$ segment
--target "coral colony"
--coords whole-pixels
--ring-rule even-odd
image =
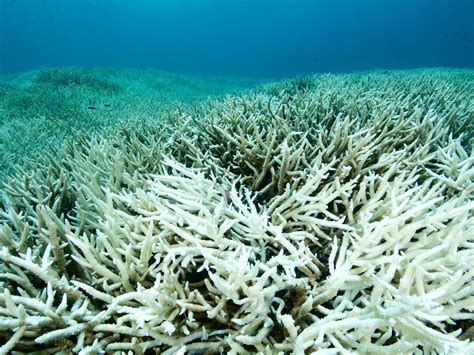
[[[46,152],[41,159],[17,167],[4,179],[0,209],[0,352],[82,353],[238,354],[381,353],[474,353],[474,158],[473,153],[474,71],[428,70],[422,71],[309,76],[267,85],[254,92],[178,109],[156,122],[135,121],[121,124],[114,130],[81,134],[66,141],[58,152]]]

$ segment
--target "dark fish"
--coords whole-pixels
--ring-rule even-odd
[[[104,107],[111,107],[111,104],[104,104]]]
[[[88,106],[88,109],[92,110],[96,110],[96,107],[92,106]]]
[[[317,57],[316,56],[315,61],[317,61],[321,58],[319,57]]]

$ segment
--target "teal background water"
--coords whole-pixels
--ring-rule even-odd
[[[284,1],[240,0],[109,1],[99,0],[54,1],[50,0],[0,0],[0,73],[18,72],[42,67],[83,66],[152,68],[189,73],[229,74],[262,77],[282,77],[311,72],[341,72],[379,68],[383,69],[444,66],[474,67],[474,0],[365,0],[361,1],[343,0]]]

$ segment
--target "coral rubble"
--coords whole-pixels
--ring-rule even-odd
[[[67,141],[61,150],[18,168],[5,180],[0,205],[0,338],[4,341],[0,350],[92,353],[224,353],[301,354],[320,351],[347,353],[474,352],[472,340],[474,300],[474,157],[472,152],[474,75],[472,71],[429,70],[424,71],[311,76],[268,85],[254,93],[178,110],[156,122],[132,122],[108,132],[81,135]]]

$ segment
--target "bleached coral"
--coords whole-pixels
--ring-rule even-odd
[[[268,91],[177,112],[159,125],[135,123],[106,136],[82,136],[32,169],[24,167],[5,183],[1,209],[0,250],[0,336],[6,341],[0,351],[97,352],[144,352],[151,349],[163,354],[208,352],[251,353],[359,352],[364,353],[465,352],[474,351],[471,339],[474,303],[474,183],[472,143],[473,76],[471,71],[419,73],[357,76],[322,76],[306,78],[303,85],[290,82],[267,87]]]

